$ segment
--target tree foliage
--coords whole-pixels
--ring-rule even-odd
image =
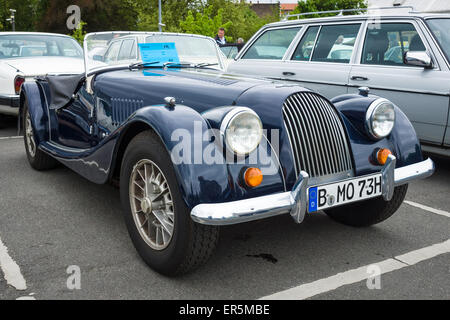
[[[15,23],[17,31],[23,31],[34,30],[34,23],[39,17],[38,7],[41,0],[0,0],[0,30],[7,31],[11,31],[12,27],[11,23],[7,21],[11,15],[9,9],[14,9],[18,11],[15,14]]]
[[[71,36],[81,44],[79,45],[83,45],[85,34],[86,36],[86,31],[84,31],[85,27],[88,24],[80,20],[80,22],[76,29],[72,32]]]
[[[72,29],[68,31],[66,23],[69,16],[66,9],[71,5],[78,5],[81,9],[81,20],[86,23],[83,31],[92,32],[115,30],[130,31],[128,30],[151,31],[158,31],[158,0],[0,0],[0,31],[11,31],[11,25],[6,20],[9,16],[9,8],[17,9],[16,20],[16,31],[40,31],[60,33],[72,33]],[[224,27],[227,32],[227,38],[235,40],[240,37],[248,39],[261,27],[265,24],[279,19],[279,12],[275,12],[271,15],[261,18],[257,16],[248,3],[243,0],[163,0],[163,22],[166,26],[162,30],[169,32],[188,32],[211,36],[215,35],[219,27]]]
[[[292,12],[294,14],[299,13],[303,13],[325,11],[337,10],[348,9],[352,9],[367,8],[367,0],[306,0],[304,1],[299,1],[297,8]],[[315,15],[311,15],[300,17],[302,18],[306,18],[337,15],[335,14],[317,14]],[[354,13],[344,13],[344,15],[349,14],[356,14]]]

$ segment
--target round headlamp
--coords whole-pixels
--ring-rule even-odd
[[[382,139],[390,135],[394,127],[396,118],[395,109],[393,103],[385,99],[378,99],[371,104],[367,111],[366,118],[366,125],[368,132],[370,136],[376,139]]]
[[[258,148],[263,136],[263,128],[262,123],[258,115],[250,109],[246,108],[236,108],[228,113],[225,117],[222,123],[221,130],[224,136],[224,140],[228,148],[233,152],[240,156],[246,156]]]

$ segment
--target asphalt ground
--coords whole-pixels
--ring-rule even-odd
[[[415,204],[426,206],[427,210],[405,203],[391,219],[379,225],[365,229],[356,229],[338,224],[322,213],[309,215],[303,224],[297,226],[288,215],[255,222],[222,228],[218,248],[209,263],[191,274],[177,278],[166,278],[149,269],[138,256],[128,236],[122,216],[119,191],[111,186],[99,186],[89,182],[63,166],[48,172],[34,172],[27,163],[22,138],[4,139],[17,135],[14,119],[9,119],[0,130],[0,260],[6,256],[12,260],[19,270],[19,277],[26,285],[20,288],[18,279],[5,274],[11,270],[2,265],[0,272],[0,299],[197,299],[257,299],[309,284],[316,288],[321,281],[329,284],[334,276],[366,266],[374,265],[410,252],[442,243],[450,239],[450,217],[444,214],[450,212],[450,160],[435,158],[437,170],[433,177],[410,184],[407,200]],[[368,289],[367,280],[352,280],[345,285],[327,289],[327,285],[308,299],[450,299],[450,254],[446,252],[380,275],[378,288]],[[80,271],[80,289],[73,289],[73,282],[71,265]],[[288,298],[297,299],[297,295],[288,293]],[[16,286],[8,284],[6,278]]]

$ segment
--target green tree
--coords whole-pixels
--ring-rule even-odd
[[[180,27],[182,31],[186,33],[206,35],[206,36],[215,37],[219,28],[229,29],[232,24],[231,20],[225,23],[224,24],[223,13],[223,9],[219,9],[216,15],[214,16],[211,14],[213,9],[211,6],[205,9],[203,13],[199,12],[194,13],[190,10],[185,21],[180,21]],[[227,37],[227,41],[232,41],[233,39],[231,37]]]
[[[61,33],[68,33],[66,22],[69,16],[66,11],[70,5],[78,5],[81,9],[81,19],[87,23],[86,32],[92,32],[112,30],[134,30],[137,26],[137,13],[134,5],[136,1],[132,0],[39,0],[39,7],[38,11],[42,15],[36,22],[36,28],[40,31],[45,31]]]
[[[7,21],[11,14],[9,9],[14,9],[18,12],[15,13],[15,25],[17,31],[31,31],[35,30],[35,25],[34,23],[38,17],[38,8],[40,0],[0,0],[0,30],[5,31],[11,31],[12,27],[11,23]]]
[[[180,21],[184,21],[187,17],[190,11],[197,12],[202,5],[202,0],[162,0],[163,23],[165,24],[164,31],[171,32],[180,32]],[[158,29],[159,18],[158,11],[158,0],[136,0],[135,3],[135,10],[138,16],[137,25],[138,30],[143,31],[157,31]]]
[[[81,46],[83,46],[84,38],[86,34],[86,31],[84,31],[84,27],[88,24],[82,21],[81,21],[76,29],[70,34],[73,38],[79,42]]]
[[[222,0],[208,0],[204,6],[207,7],[212,7],[211,15],[213,16],[217,15],[219,10],[223,10],[223,23],[232,22],[232,23],[227,30],[227,35],[234,39],[242,38],[247,40],[265,24],[279,20],[279,14],[278,10],[275,11],[270,15],[261,18],[252,10],[250,5],[243,0],[238,1]]]
[[[329,11],[334,10],[367,8],[367,0],[308,0],[304,1],[299,1],[297,8],[291,14],[302,13],[314,12],[325,11]],[[326,16],[332,16],[337,14],[317,14],[313,15],[302,16],[301,18],[306,18]],[[351,14],[355,14],[355,12],[345,13],[343,15]]]

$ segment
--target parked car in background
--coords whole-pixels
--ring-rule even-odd
[[[450,119],[449,115],[450,89],[450,15],[440,15],[413,13],[400,13],[396,15],[377,16],[369,15],[341,16],[284,21],[264,26],[247,44],[228,68],[229,72],[266,77],[304,86],[322,94],[329,99],[341,94],[354,93],[362,86],[369,87],[372,93],[389,99],[402,109],[414,125],[425,151],[450,156]]]
[[[332,218],[344,224],[365,227],[385,221],[397,211],[405,198],[409,182],[430,176],[434,171],[434,161],[424,159],[413,127],[403,112],[390,101],[364,93],[337,97],[333,103],[320,95],[298,85],[289,85],[224,73],[222,55],[214,39],[202,36],[160,33],[109,33],[116,54],[107,56],[110,63],[88,69],[85,74],[66,76],[51,75],[23,85],[20,107],[26,153],[30,165],[37,170],[49,170],[60,162],[94,183],[101,184],[113,182],[119,185],[125,220],[131,238],[137,250],[146,263],[159,272],[171,276],[188,272],[205,262],[212,253],[218,240],[219,226],[248,222],[282,214],[291,215],[295,223],[302,223],[307,213],[316,213],[323,210]],[[142,50],[145,61],[134,62],[133,43],[138,39],[146,40]],[[93,49],[92,43],[102,34],[86,35],[84,50]],[[116,63],[123,47],[127,48],[124,63]]]
[[[226,59],[231,60],[235,58],[244,45],[245,44],[229,43],[228,44],[219,46],[222,52],[223,52],[226,58]]]
[[[115,38],[107,42],[107,47],[103,49],[102,47],[91,47],[89,50],[89,54],[93,60],[110,66],[115,65],[121,65],[136,62],[142,59],[140,50],[139,49],[139,44],[144,43],[152,43],[156,41],[164,41],[164,36],[169,41],[178,34],[174,33],[166,33],[162,35],[158,33],[135,34],[131,33],[130,34]],[[223,52],[217,49],[220,47],[215,48],[214,52],[206,52],[199,61],[196,42],[199,37],[190,37],[179,38],[177,42],[179,53],[191,62],[200,62],[204,63],[207,56],[211,62],[220,63],[219,68],[224,68],[226,61],[224,61],[225,56],[221,53]],[[194,43],[188,43],[191,39]],[[93,65],[93,61],[89,63]]]
[[[68,36],[62,35],[42,33],[0,32],[0,114],[14,115],[18,115],[19,100],[19,96],[22,84],[27,81],[34,81],[35,76],[42,76],[53,73],[64,74],[78,74],[84,71],[84,65],[83,50],[79,44],[72,38]]]

